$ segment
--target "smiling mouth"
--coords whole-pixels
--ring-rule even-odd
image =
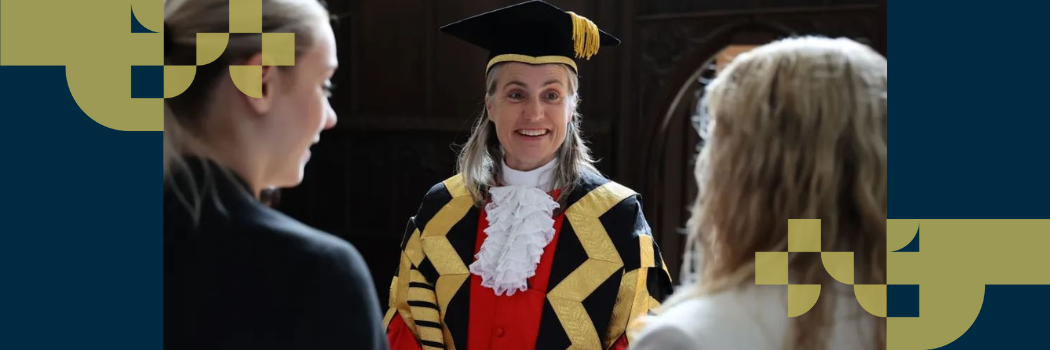
[[[514,132],[523,136],[534,137],[538,137],[545,136],[551,132],[547,129],[521,129]]]

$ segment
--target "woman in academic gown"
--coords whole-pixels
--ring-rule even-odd
[[[459,174],[433,186],[407,227],[399,268],[392,282],[389,309],[384,320],[392,349],[563,349],[571,346],[588,349],[625,349],[629,343],[625,330],[630,321],[648,313],[670,290],[670,279],[642,211],[637,193],[604,177],[593,167],[593,160],[581,137],[576,57],[588,59],[602,46],[615,46],[619,40],[599,30],[590,20],[540,1],[531,1],[473,17],[442,27],[443,31],[490,51],[486,81],[485,106],[459,159]]]
[[[165,64],[188,65],[196,69],[191,85],[180,96],[165,100],[164,153],[164,347],[170,349],[387,349],[378,302],[367,267],[358,252],[345,241],[302,224],[265,206],[258,199],[263,188],[295,186],[301,181],[310,146],[317,141],[322,130],[331,128],[337,120],[327,101],[327,84],[338,63],[327,11],[315,0],[261,0],[261,31],[294,34],[294,66],[273,66],[269,58],[281,59],[279,51],[265,59],[260,51],[262,34],[230,34],[222,55],[211,64],[194,67],[201,46],[196,33],[228,32],[232,29],[228,0],[189,0],[165,2]],[[261,85],[254,87],[231,78],[231,65],[260,65]]]

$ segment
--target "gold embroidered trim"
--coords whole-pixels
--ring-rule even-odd
[[[542,64],[554,64],[556,63],[565,64],[571,67],[574,71],[578,71],[577,65],[573,59],[563,56],[542,56],[538,57],[516,54],[504,54],[493,57],[486,66],[486,72],[496,64],[504,62],[521,62],[535,65]]]
[[[609,339],[610,330],[603,330],[604,339],[600,338],[588,313],[582,304],[583,300],[592,293],[613,274],[622,271],[623,261],[599,218],[609,210],[622,201],[635,194],[635,192],[614,182],[610,182],[593,190],[566,210],[566,217],[570,222],[588,258],[581,266],[572,272],[548,293],[548,299],[572,344],[572,348],[605,348],[610,344]],[[638,293],[630,294],[632,305],[637,304]],[[636,279],[632,281],[637,291],[640,282]],[[620,305],[617,309],[626,308]]]

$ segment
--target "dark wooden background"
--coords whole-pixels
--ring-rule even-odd
[[[308,224],[344,238],[360,249],[369,266],[385,309],[390,280],[398,262],[400,242],[407,219],[413,215],[428,188],[453,174],[457,146],[466,140],[471,122],[481,108],[486,52],[438,32],[440,26],[468,16],[520,2],[516,0],[439,0],[358,1],[328,0],[330,10],[341,18],[336,30],[341,67],[334,80],[337,87],[332,103],[339,116],[338,126],[322,135],[322,142],[316,146],[302,186],[281,191],[277,208]],[[757,45],[785,36],[810,34],[857,39],[886,54],[886,0],[549,0],[552,4],[588,17],[606,31],[624,40],[620,47],[604,48],[597,57],[580,65],[583,129],[604,174],[642,194],[646,215],[676,281],[680,270],[684,225],[695,188],[692,172],[698,137],[691,121],[712,58],[728,45]]]

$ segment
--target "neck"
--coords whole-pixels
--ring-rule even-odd
[[[248,185],[249,189],[254,197],[259,199],[262,191],[267,185],[266,173],[268,158],[260,145],[253,141],[253,132],[250,125],[235,126],[229,124],[228,119],[212,117],[207,119],[211,125],[206,126],[207,134],[203,135],[200,141],[204,149],[194,151],[208,157],[241,177]]]
[[[248,186],[254,198],[259,199],[265,182],[262,175],[264,167],[258,161],[254,161],[252,156],[247,157],[241,155],[244,154],[228,150],[219,152],[210,152],[209,157],[219,164],[233,172],[242,178],[248,185]]]
[[[505,161],[502,166],[502,183],[507,186],[521,186],[538,188],[547,192],[553,190],[553,174],[557,162],[553,159],[546,163],[527,171],[518,170],[513,168]]]
[[[504,164],[508,167],[514,170],[526,172],[535,170],[546,165],[550,163],[555,159],[554,155],[542,160],[534,161],[527,161],[523,160],[510,156],[505,155],[504,160]]]

